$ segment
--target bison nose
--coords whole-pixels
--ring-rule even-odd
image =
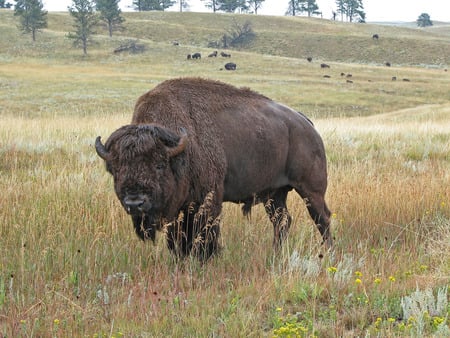
[[[126,209],[128,213],[131,213],[142,212],[143,206],[145,202],[144,198],[137,196],[133,195],[129,195],[124,198],[123,202]]]

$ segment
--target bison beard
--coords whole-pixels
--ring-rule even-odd
[[[160,226],[158,226],[159,222],[155,223],[154,219],[149,216],[145,214],[140,215],[131,215],[132,219],[136,234],[137,234],[140,239],[144,240],[151,239],[155,243],[156,235],[156,230],[160,230]]]
[[[122,204],[131,216],[136,234],[143,240],[155,241],[156,231],[164,229],[168,247],[178,258],[193,254],[203,261],[219,251],[220,217],[223,202],[241,203],[244,214],[250,214],[253,204],[263,203],[274,229],[273,246],[278,249],[287,236],[292,220],[287,208],[286,201],[289,191],[295,190],[305,202],[309,213],[327,246],[331,247],[330,212],[324,200],[327,184],[326,156],[322,140],[309,119],[303,114],[278,103],[247,88],[240,89],[220,82],[196,78],[180,78],[163,82],[137,100],[131,124],[123,126],[112,133],[104,145],[97,136],[95,147],[97,154],[105,161],[107,170],[112,174],[116,193]]]

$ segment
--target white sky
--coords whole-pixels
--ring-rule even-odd
[[[432,21],[443,21],[450,22],[450,0],[363,0],[364,11],[366,14],[366,21],[415,21],[421,13],[428,13]],[[288,6],[289,0],[265,0],[258,14],[273,15],[284,15]],[[72,0],[42,0],[47,11],[66,11],[67,7],[71,5]],[[323,12],[323,18],[331,18],[332,12],[336,7],[335,0],[316,0],[319,10]],[[208,11],[200,0],[187,0],[190,5],[190,11]],[[131,5],[132,0],[120,0],[120,7],[125,11]],[[174,10],[179,10],[177,5]]]

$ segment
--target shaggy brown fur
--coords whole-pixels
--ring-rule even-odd
[[[219,219],[223,200],[243,204],[243,213],[249,213],[253,204],[263,202],[267,212],[274,225],[274,245],[278,246],[287,234],[291,221],[286,205],[287,193],[294,188],[306,202],[309,211],[325,241],[331,246],[329,223],[330,212],[324,200],[327,184],[326,159],[322,141],[311,122],[302,114],[293,110],[247,88],[237,88],[221,82],[195,78],[180,78],[163,82],[137,100],[131,124],[123,127],[113,133],[103,147],[99,137],[96,142],[97,153],[106,161],[107,167],[114,177],[116,193],[127,211],[131,214],[137,234],[142,238],[154,238],[156,230],[160,229],[162,223],[167,223],[167,239],[169,248],[179,255],[186,255],[193,251],[202,259],[207,259],[218,249]]]

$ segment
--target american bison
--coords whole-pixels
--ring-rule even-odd
[[[379,35],[377,34],[373,34],[372,37],[372,39],[377,40],[379,39]]]
[[[227,58],[231,57],[231,54],[223,52],[222,52],[219,54],[223,57],[229,57]]]
[[[237,63],[230,62],[228,64],[227,62],[224,66],[226,70],[236,70],[237,65],[235,64]]]
[[[201,59],[201,53],[197,53],[199,52],[192,54],[192,59]]]
[[[217,57],[218,51],[215,51],[211,53],[207,56],[210,57]]]
[[[179,78],[165,81],[140,97],[136,103],[131,123],[121,127],[112,133],[104,145],[99,135],[95,142],[96,153],[105,161],[107,171],[113,176],[115,192],[123,207],[131,217],[137,234],[142,240],[150,239],[154,241],[157,230],[165,230],[168,249],[181,258],[192,253],[202,260],[207,259],[219,249],[218,243],[220,216],[223,202],[243,203],[243,214],[248,214],[255,203],[263,203],[274,228],[274,246],[278,247],[287,235],[291,222],[286,203],[287,193],[293,189],[301,196],[325,243],[331,247],[332,241],[330,233],[330,212],[324,200],[327,184],[327,167],[324,146],[321,138],[310,120],[304,115],[247,88],[240,89],[221,82],[197,78]]]
[[[331,67],[327,64],[323,63],[321,63],[320,67],[323,68],[329,68]]]

